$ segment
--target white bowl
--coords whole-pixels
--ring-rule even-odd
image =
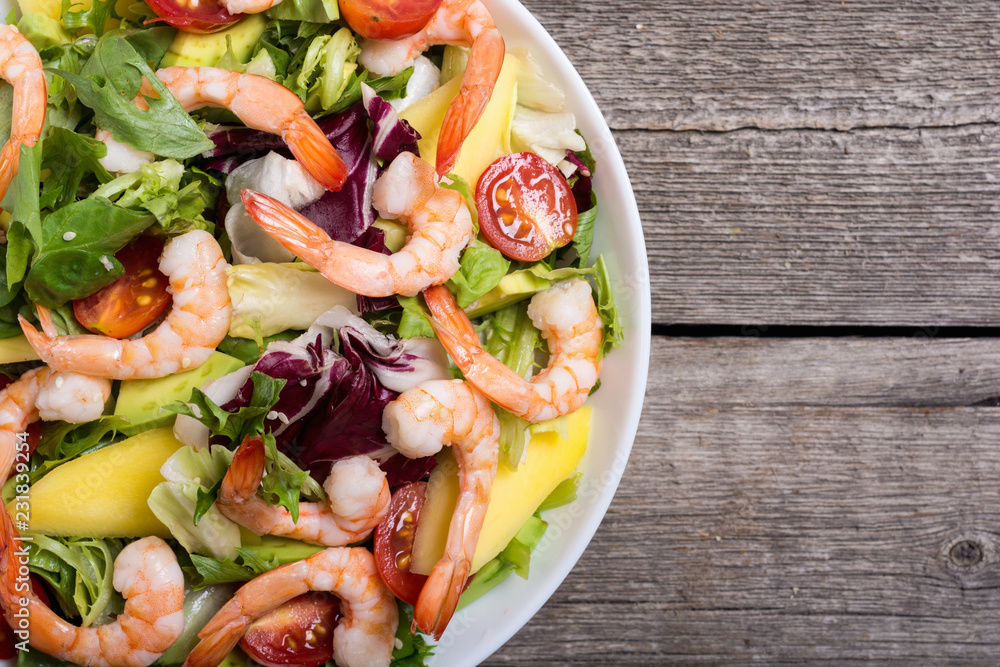
[[[626,170],[603,115],[572,64],[539,22],[517,0],[483,0],[501,31],[508,48],[526,46],[543,67],[549,79],[564,87],[570,106],[597,162],[594,181],[598,202],[594,252],[605,254],[617,307],[624,328],[625,342],[607,356],[601,375],[601,387],[588,401],[595,409],[589,447],[580,468],[584,474],[576,502],[545,513],[550,528],[532,555],[529,581],[513,575],[495,589],[456,614],[441,639],[431,664],[437,667],[452,667],[480,664],[526,624],[563,581],[583,553],[605,515],[626,466],[639,421],[648,371],[651,319],[648,264],[637,207]]]
[[[603,252],[611,275],[613,291],[626,338],[622,346],[608,355],[602,373],[600,390],[588,401],[595,409],[589,448],[579,468],[584,474],[576,502],[546,513],[549,529],[533,554],[529,581],[514,576],[455,615],[428,664],[438,667],[456,667],[481,663],[526,624],[563,581],[583,553],[605,515],[626,466],[642,408],[648,370],[651,319],[648,266],[639,215],[626,170],[609,129],[592,96],[566,56],[537,20],[517,0],[483,0],[497,23],[508,47],[526,46],[553,81],[561,85],[597,163],[594,182],[599,204],[593,253]],[[12,0],[0,0],[0,11],[6,16]]]

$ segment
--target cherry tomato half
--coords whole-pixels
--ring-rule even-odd
[[[310,592],[294,598],[250,624],[240,643],[241,648],[255,661],[269,667],[315,667],[333,659],[333,632],[340,617],[339,600],[331,594],[320,592]]]
[[[234,22],[242,18],[243,14],[232,15],[216,0],[146,0],[147,4],[160,19],[181,31],[200,34],[216,32],[226,28]]]
[[[125,272],[120,278],[89,296],[73,301],[74,313],[80,324],[92,332],[120,339],[130,336],[146,327],[162,315],[170,306],[172,299],[167,291],[168,279],[158,269],[159,257],[163,249],[163,241],[151,236],[141,236],[114,255],[125,268]]]
[[[421,30],[436,12],[443,0],[339,0],[339,6],[342,17],[355,32],[368,39],[389,40],[411,36]]]
[[[536,154],[526,152],[506,155],[493,162],[481,175],[476,186],[475,198],[481,230],[492,246],[510,258],[525,261],[539,261],[553,250],[572,241],[577,225],[577,208],[571,189],[560,171]]]
[[[427,486],[425,482],[412,482],[397,489],[392,496],[387,514],[376,528],[374,542],[374,556],[382,579],[396,597],[410,604],[415,604],[427,577],[411,572],[409,568],[417,523],[424,501]]]

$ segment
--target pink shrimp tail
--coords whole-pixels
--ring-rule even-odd
[[[347,177],[347,167],[321,129],[304,110],[300,109],[284,130],[283,138],[296,159],[323,187],[330,191],[339,191],[343,186]]]
[[[245,188],[241,194],[241,199],[249,215],[263,230],[282,244],[286,249],[313,266],[322,267],[327,259],[321,248],[331,241],[330,237],[320,228],[303,216],[276,199],[264,194]]]
[[[474,40],[459,92],[449,105],[443,120],[436,153],[436,172],[443,176],[452,170],[458,158],[462,145],[486,108],[503,65],[505,50],[504,41],[497,30],[483,30]]]
[[[51,349],[54,343],[52,338],[44,333],[39,331],[30,323],[23,316],[19,315],[18,319],[23,332],[29,343],[42,360],[48,363],[51,361]],[[43,321],[43,327],[47,325]]]
[[[441,638],[455,611],[469,575],[470,561],[456,562],[446,556],[437,563],[426,581],[415,606],[411,630],[416,629],[425,634],[431,635],[437,640]]]
[[[224,631],[206,635],[199,633],[201,640],[190,653],[183,664],[183,667],[214,667],[220,664],[225,657],[234,649],[248,625],[244,623],[242,627],[228,628]]]
[[[220,497],[226,497],[238,502],[244,502],[255,495],[264,474],[265,456],[263,441],[260,437],[251,438],[247,436],[236,451],[224,478],[220,491]]]

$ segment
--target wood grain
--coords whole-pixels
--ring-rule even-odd
[[[668,661],[709,663],[765,661],[771,663],[882,661],[987,663],[1000,647],[996,626],[1000,616],[1000,473],[1000,411],[991,408],[941,407],[942,394],[955,404],[976,399],[996,386],[996,340],[837,339],[775,340],[767,339],[671,340],[656,338],[643,420],[623,484],[596,539],[564,584],[532,622],[485,664],[555,665],[596,664],[658,665]],[[720,382],[733,373],[730,392]]]
[[[1000,38],[1000,13],[994,1],[921,2],[914,0],[819,1],[775,0],[747,2],[741,0],[590,2],[559,3],[525,0],[525,4],[563,48],[592,90],[612,129],[725,131],[750,127],[766,129],[838,129],[940,126],[996,122],[1000,60],[996,56]]]
[[[650,264],[654,323],[925,325],[996,326],[1000,321],[996,298],[1000,245],[1000,125],[985,125],[915,130],[882,129],[850,132],[767,132],[751,130],[719,134],[679,133],[619,134],[640,207]]]

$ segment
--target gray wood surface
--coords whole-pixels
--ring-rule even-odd
[[[812,663],[995,664],[1000,650],[1000,431],[1000,352],[998,290],[1000,280],[1000,1],[940,2],[841,1],[550,3],[524,0],[571,58],[599,102],[625,158],[640,207],[651,266],[654,324],[738,325],[745,337],[654,338],[646,403],[632,458],[606,520],[575,570],[531,622],[485,663],[490,665]],[[776,325],[814,325],[799,337],[767,338]],[[862,326],[865,337],[830,337],[828,327]],[[884,325],[913,325],[912,336],[879,336]],[[961,326],[978,338],[944,338],[946,326]]]

